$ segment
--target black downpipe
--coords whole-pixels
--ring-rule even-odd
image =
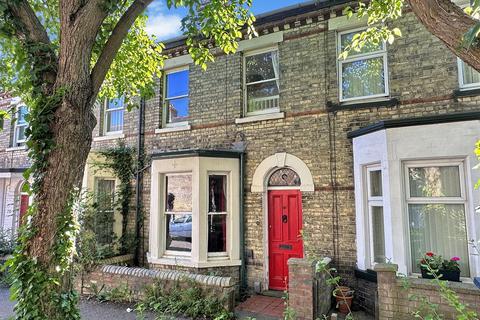
[[[244,204],[244,170],[245,162],[244,157],[245,153],[243,151],[240,155],[240,202],[240,247],[240,257],[241,261],[240,278],[240,292],[242,297],[247,291],[247,279],[246,272],[245,249],[245,227]]]
[[[145,109],[145,99],[142,97],[140,101],[138,125],[137,156],[136,185],[136,214],[135,237],[136,242],[134,260],[135,266],[139,266],[141,261],[142,266],[144,263],[144,239],[142,235],[142,231],[144,228],[144,221],[142,204],[143,182],[144,153],[144,131]]]

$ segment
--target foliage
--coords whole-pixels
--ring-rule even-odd
[[[14,248],[15,244],[15,240],[11,232],[7,232],[6,230],[0,229],[0,257],[6,255],[13,253]]]
[[[420,268],[425,269],[423,270],[428,270],[428,267],[435,269],[442,270],[455,271],[459,271],[460,267],[458,261],[460,261],[460,257],[453,257],[449,260],[443,259],[443,257],[432,252],[427,252],[424,256],[420,262]]]
[[[284,294],[282,298],[284,301],[284,305],[285,307],[283,313],[283,319],[286,320],[295,320],[296,318],[296,313],[294,309],[289,305],[289,297],[288,290],[285,290]]]
[[[192,318],[206,318],[210,319],[223,320],[233,319],[233,315],[226,310],[221,299],[213,294],[207,295],[204,291],[197,283],[192,280],[183,279],[176,282],[173,287],[168,290],[163,284],[159,282],[145,288],[145,297],[142,302],[138,303],[136,307],[140,319],[145,319],[144,314],[145,311],[151,311],[164,316],[172,316],[180,315]],[[187,286],[181,286],[179,281],[187,281]]]
[[[130,233],[128,233],[127,226],[131,199],[133,192],[131,181],[137,169],[137,166],[135,160],[135,149],[131,147],[126,146],[124,142],[120,142],[117,146],[98,152],[105,158],[105,162],[96,162],[95,165],[98,169],[104,169],[111,170],[120,181],[120,185],[116,194],[115,205],[115,209],[120,211],[123,218],[122,221],[122,238],[120,239],[121,247],[121,254],[127,253],[131,248],[132,242]]]
[[[453,308],[456,313],[456,319],[465,320],[479,319],[477,313],[471,310],[469,310],[467,305],[461,302],[457,293],[448,287],[448,281],[444,281],[440,279],[441,277],[440,270],[438,266],[434,264],[430,264],[430,260],[425,260],[425,264],[421,266],[434,278],[430,281],[439,289],[440,297],[447,302],[446,303]],[[439,320],[443,319],[443,315],[439,313],[437,304],[431,303],[427,297],[420,295],[412,295],[408,298],[413,301],[418,301],[418,309],[411,314],[418,319],[426,319]],[[407,282],[404,286],[405,289],[409,289],[408,280],[404,280],[404,283]]]
[[[100,288],[94,283],[90,283],[90,288],[93,293],[93,297],[100,302],[129,302],[129,303],[133,302],[133,291],[129,288],[127,284],[123,284],[110,290],[105,289],[105,285]]]

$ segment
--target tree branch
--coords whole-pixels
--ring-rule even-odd
[[[113,30],[102,51],[91,73],[91,77],[93,85],[94,96],[97,95],[109,69],[114,59],[130,29],[139,15],[140,15],[153,0],[135,0],[121,17]]]
[[[443,42],[453,53],[459,57],[466,63],[478,71],[480,71],[480,47],[474,44],[470,48],[466,48],[463,44],[463,38],[466,33],[479,22],[468,15],[458,6],[450,0],[406,0],[414,13],[420,21],[429,31]]]
[[[36,43],[50,44],[50,40],[46,31],[44,27],[39,20],[29,3],[25,0],[18,1],[7,1],[8,8],[13,17],[14,23],[17,27],[15,31],[17,36],[22,42],[26,41]]]

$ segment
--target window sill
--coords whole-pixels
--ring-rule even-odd
[[[216,259],[202,262],[198,262],[192,261],[189,257],[181,256],[165,256],[161,258],[153,258],[148,255],[147,259],[150,264],[152,264],[187,267],[198,268],[218,267],[237,266],[241,266],[241,260],[230,260],[227,256],[223,259]]]
[[[122,139],[125,138],[125,134],[121,133],[119,134],[115,134],[100,136],[94,137],[93,140],[94,142],[110,140],[118,139]]]
[[[366,108],[390,107],[395,106],[399,104],[399,100],[396,98],[387,98],[378,100],[380,99],[371,100],[367,101],[363,100],[345,102],[336,104],[331,102],[327,102],[327,110],[330,112],[340,111],[347,110],[354,110]]]
[[[5,149],[5,151],[20,151],[27,150],[27,148],[24,144],[23,146],[11,147]]]
[[[161,134],[173,132],[187,131],[191,130],[191,125],[183,125],[185,126],[171,127],[161,128],[155,129],[155,134]]]
[[[459,98],[475,96],[480,95],[480,88],[476,87],[478,88],[463,88],[455,90],[454,89],[453,96],[455,98]]]
[[[271,113],[259,115],[249,116],[242,118],[235,119],[235,123],[237,124],[241,124],[254,122],[272,120],[285,118],[285,113],[283,112],[274,112],[276,113]]]

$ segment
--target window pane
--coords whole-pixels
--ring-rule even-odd
[[[166,195],[165,212],[192,212],[192,175],[170,175],[166,177]]]
[[[383,43],[378,43],[377,45],[368,43],[363,47],[361,51],[358,52],[353,50],[349,52],[349,57],[372,52],[383,50]],[[355,34],[362,32],[362,31],[358,32],[354,32],[341,35],[341,51],[344,51],[345,47],[351,43],[353,38]]]
[[[278,51],[273,51],[271,52],[263,53],[251,56],[247,56],[245,59],[245,63],[246,69],[245,73],[246,77],[246,83],[249,83],[279,78],[278,55]]]
[[[461,197],[461,192],[459,170],[459,166],[445,166],[441,167],[428,167],[408,168],[409,175],[410,195],[412,197]]]
[[[271,109],[278,108],[278,99],[279,91],[278,82],[275,80],[266,82],[247,86],[247,112],[252,112]]]
[[[168,250],[189,252],[191,251],[192,235],[192,214],[166,214],[166,249]]]
[[[381,170],[376,170],[374,171],[370,171],[370,196],[382,196],[382,179]]]
[[[410,204],[408,207],[409,213],[411,250],[412,258],[412,270],[415,272],[420,272],[418,264],[426,252],[430,251],[443,256],[447,260],[454,256],[460,257],[460,267],[462,276],[469,277],[469,273],[466,225],[465,218],[464,205],[460,204]]]
[[[16,122],[17,120],[17,125],[19,125],[27,123],[26,120],[25,116],[27,115],[28,111],[27,107],[25,106],[19,106],[18,109],[17,113],[17,117]]]
[[[25,140],[26,138],[25,134],[26,126],[18,126],[16,129],[16,140],[17,142],[21,142]]]
[[[106,118],[107,124],[107,132],[112,132],[121,131],[123,130],[124,110],[116,110],[114,111],[108,111],[107,114],[107,120]]]
[[[376,57],[378,58],[364,59],[352,62],[343,63],[341,64],[342,70],[342,83],[343,97],[344,99],[382,94],[385,94],[385,85],[384,70],[383,57]]]
[[[226,191],[227,185],[227,179],[226,175],[209,175],[209,212],[227,212],[226,194],[227,190]]]
[[[189,98],[180,98],[164,101],[167,105],[167,123],[173,123],[187,121],[189,117]]]
[[[227,215],[223,214],[212,214],[208,216],[208,252],[226,252],[226,233],[227,219]]]
[[[379,263],[385,263],[385,250],[384,231],[383,208],[376,206],[371,208],[372,220],[373,250],[373,254],[374,262]]]
[[[110,99],[108,102],[107,107],[107,109],[114,109],[123,108],[124,106],[124,98],[122,95],[122,97],[114,99]]]
[[[96,195],[97,209],[98,211],[94,219],[94,228],[97,240],[101,244],[112,244],[115,239],[114,229],[115,217],[114,219],[115,184],[115,180],[99,179],[97,182],[97,190]]]
[[[463,84],[466,85],[471,84],[480,83],[480,73],[462,61],[461,63],[463,70]]]
[[[188,95],[189,91],[189,70],[184,70],[178,72],[170,73],[166,75],[166,98],[170,98],[175,97]]]

